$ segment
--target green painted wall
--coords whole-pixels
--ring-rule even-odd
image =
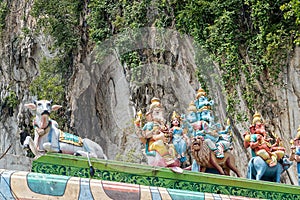
[[[277,199],[300,199],[300,187],[289,185],[270,182],[251,180],[244,178],[231,177],[205,173],[201,173],[186,171],[182,174],[178,174],[173,172],[167,168],[156,167],[144,165],[107,160],[91,159],[93,165],[95,169],[95,174],[93,178],[97,179],[121,182],[152,186],[162,187],[174,189],[180,189],[201,192],[216,193],[230,195],[250,197],[254,198]],[[47,154],[34,161],[32,165],[32,171],[41,173],[67,175],[67,176],[86,177],[86,178],[90,177],[89,172],[89,166],[87,160],[87,158],[61,154]]]

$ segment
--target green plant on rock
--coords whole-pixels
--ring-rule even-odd
[[[30,89],[31,94],[38,97],[40,99],[52,99],[56,102],[60,103],[64,102],[65,93],[68,79],[72,73],[74,59],[78,53],[79,45],[81,45],[81,39],[83,28],[80,24],[80,18],[84,3],[83,1],[61,0],[45,1],[47,0],[35,0],[30,14],[35,17],[37,21],[37,34],[43,33],[43,34],[51,36],[53,40],[53,44],[50,48],[55,52],[55,57],[47,60],[45,57],[39,64],[40,70],[39,76],[35,78],[31,84]],[[58,116],[54,119],[64,122],[62,115],[61,117]]]
[[[29,88],[30,93],[32,96],[36,96],[38,99],[42,99],[53,100],[53,102],[55,102],[59,104],[63,103],[65,100],[64,86],[66,81],[63,77],[63,69],[58,68],[59,62],[60,64],[60,59],[47,59],[44,57],[42,61],[40,63],[40,73],[32,82]],[[64,117],[59,115],[59,112],[53,112],[55,113],[51,113],[51,114],[55,120],[60,121],[60,125],[63,125],[66,120]]]
[[[79,25],[80,18],[80,14],[83,4],[81,1],[63,0],[45,1],[47,0],[35,0],[33,6],[31,14],[36,18],[38,27],[37,32],[40,33],[40,31],[46,35],[50,35],[53,39],[54,42],[51,48],[55,49],[55,57],[50,61],[43,60],[41,64],[41,69],[40,77],[36,79],[31,87],[39,96],[43,97],[49,95],[57,94],[57,99],[62,99],[61,96],[64,92],[62,88],[66,86],[66,79],[68,79],[71,73],[74,56],[77,54],[78,46],[80,42],[80,33],[81,29]],[[42,79],[49,77],[47,83],[43,83]],[[48,66],[44,65],[49,65],[50,70],[46,73]],[[46,91],[50,89],[52,91]],[[55,73],[57,74],[50,74]]]
[[[8,13],[8,5],[6,1],[4,0],[2,2],[1,0],[0,7],[0,32],[2,32],[4,30],[6,22],[6,17]]]
[[[3,100],[8,107],[13,109],[14,108],[18,105],[19,105],[19,101],[15,91],[10,90],[8,93],[8,96]]]
[[[32,82],[29,89],[30,93],[33,96],[37,96],[39,100],[40,99],[52,99],[58,102],[62,101],[64,98],[64,89],[63,85],[65,84],[64,80],[62,77],[62,73],[58,67],[57,69],[57,59],[47,59],[44,57],[42,61],[40,63],[40,73]]]
[[[300,24],[300,4],[299,0],[293,0],[289,1],[280,6],[280,8],[283,12],[284,10],[284,18],[288,20],[295,21],[295,24],[299,26]],[[298,29],[291,29],[290,32],[290,34],[294,36],[294,43],[299,46],[300,44],[300,30]]]
[[[271,96],[268,92],[267,88],[272,85],[282,83],[281,74],[285,66],[286,61],[293,47],[291,38],[295,38],[295,34],[300,28],[294,20],[288,20],[288,16],[283,16],[282,10],[286,9],[293,12],[291,16],[295,17],[297,8],[296,1],[272,1],[264,0],[260,1],[250,0],[243,1],[239,0],[226,0],[221,2],[216,0],[209,1],[205,0],[196,1],[186,0],[176,7],[176,28],[182,32],[192,35],[198,44],[201,44],[208,51],[212,58],[220,67],[222,80],[227,96],[227,111],[231,116],[235,116],[235,109],[239,103],[238,97],[235,88],[243,83],[247,88],[242,95],[247,107],[251,110],[256,106],[263,106],[264,104],[262,96],[266,94]],[[281,5],[286,6],[279,10]]]
[[[67,54],[71,52],[76,49],[80,40],[80,29],[79,25],[80,15],[80,11],[82,10],[83,2],[79,1],[65,0],[50,0],[52,1],[44,0],[34,0],[33,8],[31,14],[36,17],[39,28],[44,33],[50,35],[55,39],[54,42],[55,48],[59,48],[62,52]]]
[[[90,34],[93,40],[97,43],[99,43],[108,38],[114,34],[119,33],[127,29],[132,29],[144,27],[149,25],[147,19],[147,14],[151,0],[139,0],[129,1],[119,0],[112,2],[108,0],[99,1],[95,0],[91,0],[89,4],[90,12],[89,16],[88,21],[90,28]]]
[[[88,24],[90,37],[94,43],[100,43],[111,36],[132,29],[154,26],[158,28],[175,28],[181,32],[192,36],[197,44],[202,46],[208,53],[213,62],[217,64],[222,75],[219,80],[222,84],[227,98],[227,111],[231,116],[235,116],[235,109],[240,102],[240,96],[251,111],[257,105],[264,107],[265,103],[263,96],[273,96],[268,93],[268,88],[275,84],[282,84],[282,72],[286,66],[286,62],[295,44],[299,44],[299,0],[272,1],[268,0],[226,0],[222,1],[216,0],[187,0],[183,1],[177,0],[166,1],[136,0],[131,1],[123,0],[110,1],[106,0],[101,1],[91,0],[88,5],[89,9]],[[35,0],[33,13],[38,19],[38,23],[42,25],[42,30],[54,37],[56,47],[60,48],[60,62],[68,60],[62,66],[67,67],[72,64],[74,53],[80,43],[80,35],[81,31],[79,26],[80,13],[83,8],[83,2],[67,0],[56,1]],[[139,75],[139,68],[144,62],[142,53],[137,51],[122,54],[122,63],[127,65],[134,74]],[[197,73],[200,81],[205,82],[205,67],[199,66]],[[127,36],[118,40],[119,44],[126,46]],[[235,91],[237,87],[246,88],[239,94]],[[239,115],[239,120],[245,116]]]

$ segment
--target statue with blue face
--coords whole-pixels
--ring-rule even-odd
[[[214,104],[213,100],[208,100],[206,92],[201,88],[197,91],[196,100],[195,98],[194,103],[195,105],[197,110],[201,110],[204,107],[210,108]]]
[[[201,87],[197,92],[195,100],[190,103],[189,106],[187,115],[185,116],[185,120],[184,127],[188,129],[188,133],[193,137],[202,136],[205,140],[209,147],[215,154],[217,158],[224,158],[224,152],[232,148],[231,137],[229,133],[230,129],[230,124],[223,130],[216,126],[211,108],[214,104],[213,100],[209,100],[205,91]]]
[[[194,129],[192,125],[194,123],[198,121],[197,114],[197,110],[195,106],[193,100],[189,105],[188,109],[187,110],[187,114],[183,114],[181,117],[182,121],[182,128],[186,130],[186,135],[190,138],[194,137]]]

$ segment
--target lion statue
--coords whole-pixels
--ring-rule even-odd
[[[215,153],[211,150],[202,136],[198,136],[194,138],[191,146],[192,154],[195,160],[200,167],[200,172],[205,172],[207,168],[213,168],[217,170],[221,175],[230,175],[230,170],[232,170],[239,177],[241,177],[239,172],[235,164],[235,160],[234,155],[227,151],[224,154],[224,158],[216,158]]]

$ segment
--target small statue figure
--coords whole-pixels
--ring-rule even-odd
[[[273,167],[277,165],[277,161],[278,161],[283,158],[285,152],[285,148],[279,145],[280,139],[276,137],[276,143],[272,145],[269,141],[273,139],[271,138],[267,138],[267,133],[260,114],[256,112],[253,116],[252,126],[251,124],[250,129],[250,135],[248,135],[249,133],[245,134],[244,146],[247,148],[250,146],[250,148],[254,151],[252,152],[253,156],[259,156],[268,163],[270,167]]]
[[[173,144],[177,153],[177,157],[182,163],[186,161],[186,157],[185,155],[187,148],[187,144],[189,140],[189,139],[184,132],[184,131],[180,126],[181,117],[174,111],[171,118],[171,127],[169,131],[171,135]]]
[[[297,130],[297,132],[296,136],[291,142],[292,145],[291,148],[290,161],[294,161],[297,162],[297,166],[298,180],[298,184],[300,187],[300,125]]]
[[[212,132],[209,130],[207,122],[203,121],[200,121],[198,124],[194,125],[195,133],[194,137],[200,136],[203,137],[207,144],[211,151],[212,150],[214,152],[216,157],[218,158],[222,158],[225,156],[223,155],[225,154],[221,153],[225,151],[220,151],[217,146],[218,136],[216,132],[214,131]]]
[[[140,132],[144,119],[143,121],[143,116],[142,111],[139,111],[137,114],[136,118],[134,122],[136,129],[136,133],[140,140],[143,144],[146,144],[146,139],[143,135],[141,131]]]
[[[195,105],[197,110],[197,117],[198,121],[202,120],[208,122],[210,125],[213,121],[213,118],[211,112],[211,107],[214,103],[213,100],[208,100],[206,92],[201,88],[197,91],[196,99],[194,102]]]
[[[206,92],[201,88],[197,91],[197,93],[195,103],[195,104],[197,111],[197,117],[198,121],[197,122],[192,124],[194,128],[194,137],[201,136],[203,136],[207,143],[209,147],[215,154],[217,158],[223,158],[224,156],[224,150],[222,145],[219,146],[217,143],[219,139],[219,135],[218,135],[217,131],[213,130],[212,128],[214,123],[214,119],[211,110],[211,106],[215,103],[211,100],[208,100]]]
[[[232,142],[232,136],[230,130],[231,130],[230,121],[228,118],[227,122],[227,126],[223,129],[219,128],[219,130],[213,130],[218,133],[218,139],[216,143],[219,150],[221,154],[225,154],[223,153],[227,151],[233,149]]]
[[[203,121],[201,121],[202,123],[200,127],[199,126],[195,126],[195,133],[194,137],[201,136],[203,137],[209,147],[215,154],[217,158],[223,158],[224,156],[224,152],[228,151],[233,149],[232,144],[232,138],[229,132],[230,128],[230,123],[228,119],[228,124],[224,130],[218,130],[217,128],[213,129],[208,126],[207,122]]]
[[[134,121],[136,126],[137,127],[141,127],[142,123],[142,111],[139,111],[137,114],[136,120]]]
[[[275,143],[271,145],[270,141],[273,139],[267,137],[267,133],[262,119],[260,114],[256,112],[253,116],[252,124],[250,127],[250,132],[246,132],[244,135],[244,147],[246,148],[250,147],[252,149],[251,154],[252,152],[252,157],[248,163],[247,178],[250,179],[261,180],[275,182],[280,182],[280,178],[281,174],[291,166],[292,162],[288,160],[285,156],[285,148],[281,144],[280,138],[276,135],[272,134],[276,139]]]
[[[189,105],[187,109],[188,114],[187,112],[186,116],[184,113],[181,118],[183,123],[182,124],[182,128],[188,133],[186,133],[187,135],[190,139],[194,137],[194,130],[193,125],[195,122],[196,124],[198,120],[197,117],[197,110],[195,105],[193,101],[189,104]]]
[[[208,101],[208,98],[206,97],[207,95],[205,91],[201,88],[199,88],[197,92],[196,99],[194,102],[196,107],[198,110],[205,106],[209,107],[213,105],[214,104],[213,100]]]

